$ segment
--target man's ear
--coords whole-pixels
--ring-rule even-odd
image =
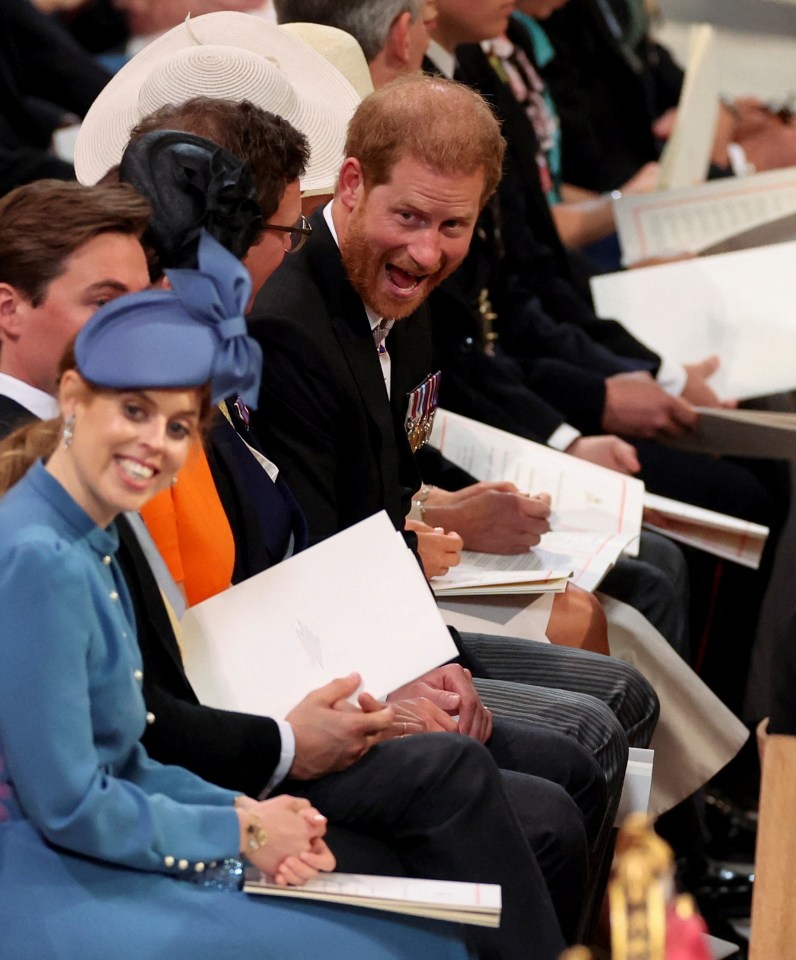
[[[410,55],[410,30],[412,23],[412,14],[406,10],[393,21],[389,29],[385,45],[385,51],[388,61],[392,60],[404,66],[408,63]]]
[[[345,209],[350,213],[356,206],[364,190],[364,179],[361,165],[359,160],[349,156],[344,161],[339,174],[337,197]]]
[[[14,340],[18,338],[22,329],[22,316],[25,306],[29,306],[28,302],[12,285],[5,283],[0,283],[0,340],[5,339]]]

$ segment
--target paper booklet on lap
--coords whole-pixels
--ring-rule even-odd
[[[593,590],[624,549],[631,551],[641,529],[643,484],[639,481],[439,408],[430,442],[450,460],[480,480],[513,482],[521,492],[536,494],[546,491],[552,498],[551,532],[543,536],[540,545],[527,554],[516,557],[477,556],[478,567],[484,572],[492,567],[493,583],[502,584],[511,571],[517,572],[523,564],[557,577],[572,570],[574,582],[586,589]]]
[[[336,873],[321,876],[299,887],[282,887],[269,882],[266,876],[250,867],[246,872],[244,887],[246,893],[330,902],[455,922],[492,927],[499,927],[501,908],[501,890],[500,885],[447,881]]]
[[[724,455],[796,460],[796,413],[764,410],[709,408],[698,408],[699,420],[694,429],[668,442],[679,448]]]
[[[646,492],[644,499],[645,508],[655,512],[659,516],[648,518],[645,513],[645,527],[662,533],[676,541],[699,548],[722,558],[756,570],[769,532],[767,527]]]
[[[557,556],[552,566],[545,562],[547,558],[535,552],[529,552],[518,555],[496,555],[464,550],[461,555],[461,564],[451,568],[446,576],[433,578],[431,582],[436,597],[449,597],[475,595],[490,595],[546,593],[562,592],[574,571],[572,564],[566,564]]]
[[[282,718],[310,691],[354,671],[361,673],[364,688],[378,698],[458,655],[414,555],[382,512],[187,610],[181,622],[183,655],[186,673],[201,703],[218,708]]]
[[[625,266],[649,258],[686,253],[724,253],[723,248],[741,249],[796,239],[796,166],[743,177],[723,178],[692,187],[651,194],[625,195],[614,202],[615,219]]]
[[[749,399],[796,388],[796,241],[665,265],[661,265],[593,278],[591,284],[598,315],[618,319],[634,336],[668,360],[679,363],[694,363],[716,354],[722,362],[709,384],[721,399]]]

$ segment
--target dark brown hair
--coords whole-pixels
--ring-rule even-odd
[[[103,233],[116,232],[140,238],[150,216],[149,206],[133,188],[125,185],[85,186],[77,183],[54,180],[40,180],[14,189],[0,200],[0,281],[12,285],[36,307],[45,299],[49,284],[64,272],[66,260],[84,244]]]
[[[207,138],[248,163],[257,184],[257,198],[265,222],[276,212],[286,188],[303,174],[309,157],[309,148],[306,138],[285,119],[262,109],[248,101],[239,102],[207,97],[197,97],[178,105],[166,105],[142,120],[131,132],[130,141],[151,131],[168,129],[192,133]]]

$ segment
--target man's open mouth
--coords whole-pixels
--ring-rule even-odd
[[[411,294],[428,276],[428,274],[417,274],[411,273],[393,264],[386,264],[386,271],[391,285],[401,291]]]

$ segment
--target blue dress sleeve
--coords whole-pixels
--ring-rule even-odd
[[[144,726],[144,708],[134,662],[116,604],[109,601],[105,585],[91,566],[98,558],[49,532],[15,541],[0,551],[0,610],[4,611],[0,647],[0,743],[10,783],[22,812],[51,843],[81,854],[135,868],[168,872],[187,869],[191,864],[237,855],[239,840],[238,818],[232,806],[233,793],[210,785],[181,768],[161,766],[148,758],[138,742]]]

